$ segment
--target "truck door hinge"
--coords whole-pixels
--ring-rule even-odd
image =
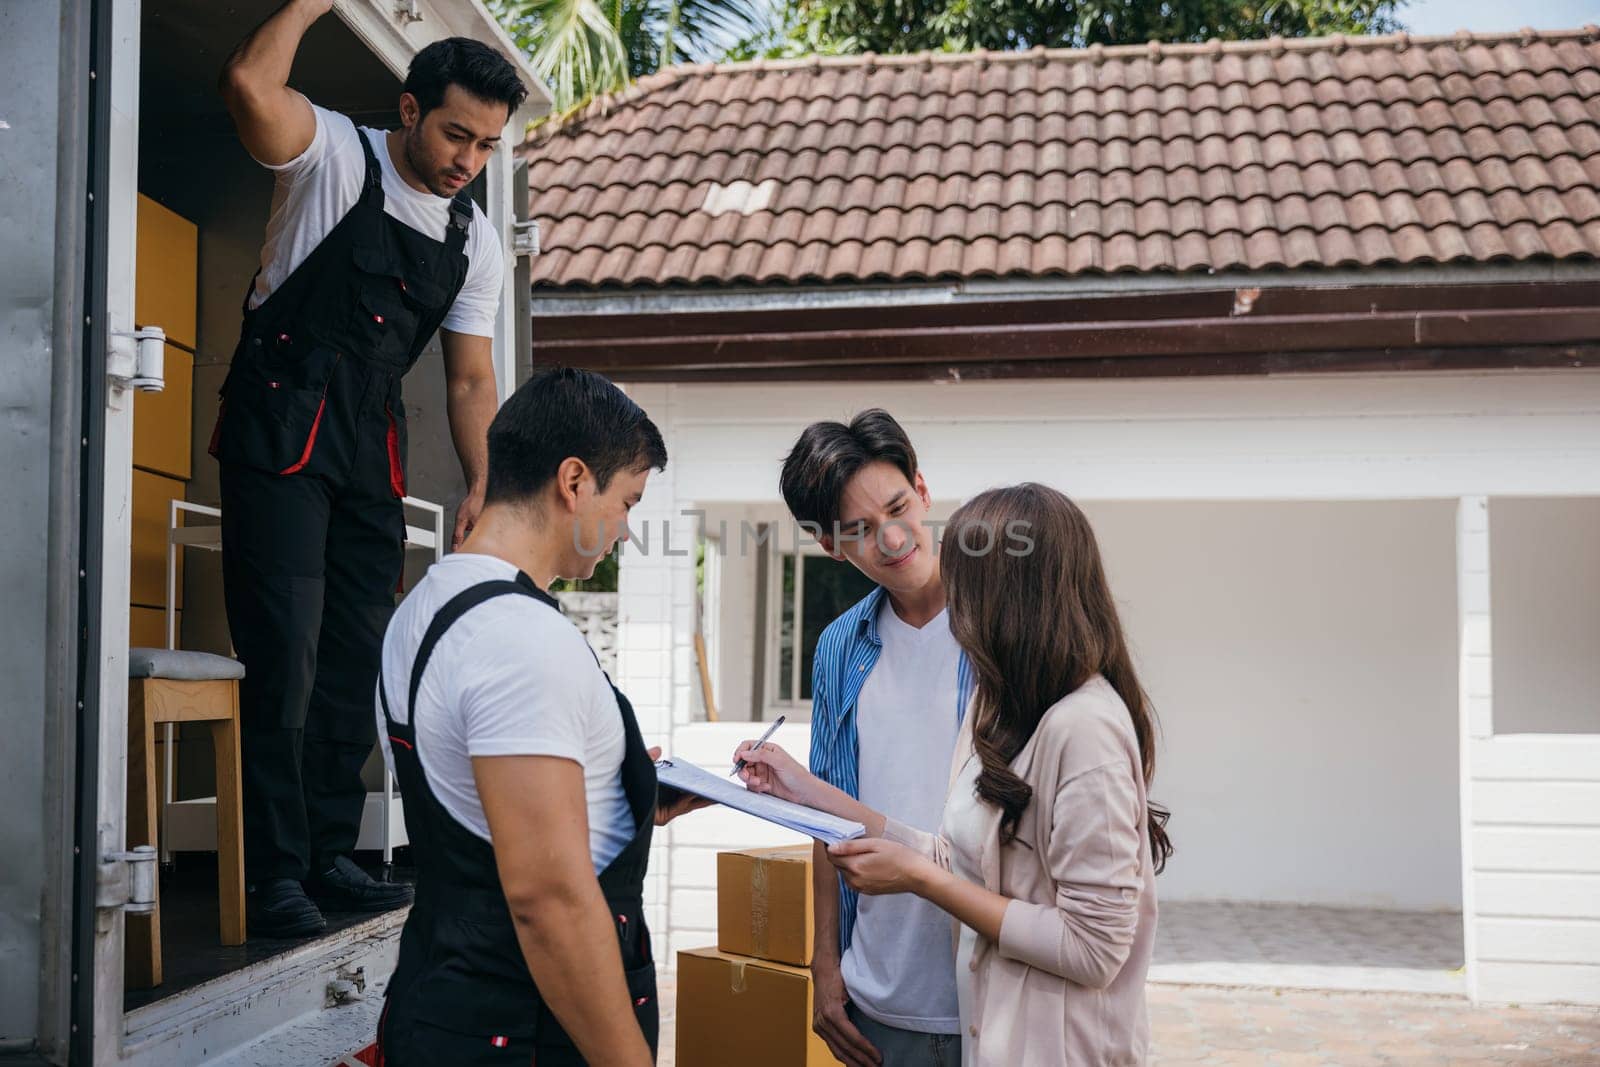
[[[154,846],[142,845],[129,850],[102,853],[97,875],[95,904],[98,910],[121,910],[131,913],[143,914],[153,912],[156,906],[157,852]]]
[[[534,219],[515,220],[512,225],[512,251],[514,256],[537,256],[540,252],[540,234],[538,221]]]
[[[159,393],[164,387],[164,353],[166,336],[162,327],[146,326],[131,332],[118,331],[111,334],[106,372],[109,379],[122,388]]]

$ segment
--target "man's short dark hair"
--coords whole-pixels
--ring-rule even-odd
[[[835,421],[820,421],[808,426],[785,459],[780,480],[780,490],[795,520],[816,524],[829,532],[839,520],[840,498],[849,480],[864,467],[874,462],[890,462],[913,483],[918,469],[916,453],[902,426],[886,411],[875,408],[858,413],[848,425]]]
[[[448,85],[456,85],[481,100],[506,104],[509,118],[522,105],[528,93],[515,68],[502,54],[482,42],[470,38],[454,37],[432,43],[416,54],[411,63],[402,90],[416,98],[422,115],[442,105]]]
[[[579,369],[555,368],[537,374],[517,389],[498,411],[488,431],[488,469],[485,500],[490,504],[528,501],[554,478],[562,461],[575,456],[588,466],[602,492],[620,470],[664,469],[668,459],[661,433],[643,410],[610,381],[597,373]]]

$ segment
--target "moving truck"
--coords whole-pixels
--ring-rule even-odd
[[[267,216],[273,179],[243,153],[215,88],[221,65],[239,39],[277,7],[277,0],[32,0],[0,6],[0,51],[10,88],[0,106],[0,183],[5,253],[0,271],[0,452],[0,680],[0,1064],[330,1064],[369,1044],[405,912],[353,918],[314,940],[226,944],[227,855],[229,776],[204,721],[129,731],[150,709],[130,691],[130,645],[229,652],[215,541],[216,466],[205,451]],[[550,97],[479,0],[341,0],[306,38],[290,82],[314,101],[372,126],[394,125],[401,80],[413,54],[434,40],[457,35],[485,40],[515,59],[532,93],[473,192],[503,241],[508,271],[493,343],[501,396],[527,375],[529,224],[526,174],[513,157],[523,129],[550,108]],[[412,376],[411,470],[412,578],[431,560],[461,489],[444,417],[443,376],[436,348]],[[387,857],[405,834],[379,762],[370,762],[372,825],[362,844]],[[149,802],[164,832],[149,848],[132,848]]]

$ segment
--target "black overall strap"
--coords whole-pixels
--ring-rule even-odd
[[[444,242],[452,253],[463,253],[469,235],[473,216],[473,202],[464,188],[452,200],[450,207],[450,223]]]
[[[363,150],[365,161],[365,172],[361,200],[369,200],[381,210],[384,203],[384,197],[381,178],[382,173],[380,165],[370,141],[353,120],[349,120],[355,130],[357,138]]]
[[[463,189],[452,198],[449,211],[450,219],[444,242],[452,253],[463,253],[469,235],[473,216],[473,203],[467,190]],[[356,132],[365,156],[366,169],[361,199],[369,199],[381,209],[384,203],[380,164],[370,141],[357,125]]]
[[[489,600],[508,594],[526,595],[543,602],[559,612],[559,603],[534,583],[526,574],[519,572],[515,580],[490,580],[476,584],[455,595],[436,613],[424,635],[413,662],[406,708],[408,726],[413,726],[416,697],[426,668],[439,641],[452,625],[473,608]],[[379,694],[386,718],[391,725],[394,721],[383,681],[380,676]]]
[[[352,118],[351,123],[364,154],[365,171],[360,199],[371,199],[381,211],[384,202],[381,179],[381,168],[369,140]],[[242,312],[247,320],[254,310],[249,306],[260,274],[259,266],[247,286],[242,303]],[[451,234],[447,236],[447,242],[453,250],[460,251],[464,244],[464,236],[460,243],[456,243],[453,224]],[[470,201],[468,201],[468,221],[470,224]],[[452,211],[457,207],[453,201]]]

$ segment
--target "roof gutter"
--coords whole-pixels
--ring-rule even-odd
[[[980,300],[1013,300],[1148,293],[1198,292],[1251,287],[1321,289],[1357,286],[1442,285],[1600,280],[1600,261],[1549,261],[1286,271],[1198,273],[1127,273],[1107,275],[983,278],[936,281],[890,281],[875,283],[743,286],[710,286],[583,290],[534,287],[531,310],[536,318],[620,314],[674,314],[697,311],[746,311],[933,304]]]
[[[534,360],[586,367],[630,381],[880,379],[954,380],[1002,377],[1087,377],[1600,365],[1600,278],[1581,281],[1322,287],[1259,286],[1032,299],[965,299],[934,304],[816,307],[763,310],[540,317],[534,345]]]

